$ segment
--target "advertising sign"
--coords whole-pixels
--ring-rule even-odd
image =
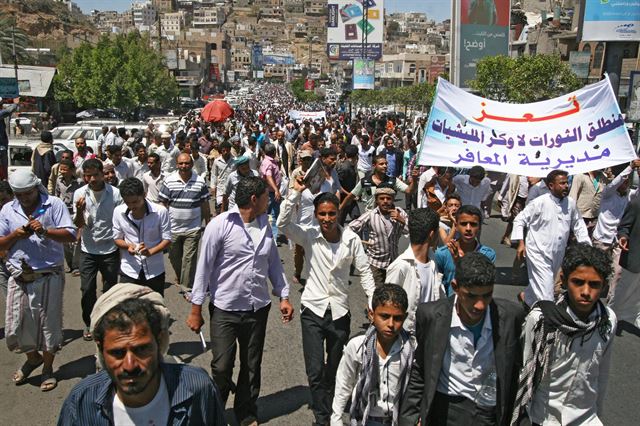
[[[360,59],[353,59],[353,90],[364,89],[374,89],[375,85],[375,61],[371,60]]]
[[[15,98],[19,96],[19,86],[18,81],[14,78],[6,78],[2,77],[4,78],[0,78],[0,97],[5,98]]]
[[[640,2],[636,0],[585,0],[584,5],[582,32],[582,41],[640,41]]]
[[[468,87],[467,81],[475,79],[477,62],[487,56],[508,55],[509,49],[509,34],[510,4],[509,0],[456,0],[456,47],[458,64],[453,68],[457,71],[453,81],[460,87]]]
[[[294,57],[290,55],[280,54],[267,54],[263,56],[263,64],[274,65],[294,65],[295,61]]]
[[[590,52],[585,52],[571,51],[569,57],[569,64],[572,71],[576,74],[578,78],[584,79],[588,78],[591,56]]]
[[[384,0],[328,0],[327,33],[327,54],[330,60],[349,60],[366,57],[368,59],[380,59],[382,55],[382,48],[384,29]],[[363,50],[363,37],[367,34],[366,56]],[[367,13],[366,20],[364,14],[366,8]]]
[[[307,78],[304,83],[304,90],[308,92],[310,91],[314,91],[315,87],[315,81],[311,79]]]
[[[253,45],[252,50],[252,61],[253,69],[256,70],[262,70],[263,68],[263,50],[261,45]]]
[[[607,77],[601,81],[560,97],[545,101],[527,104],[517,104],[503,103],[475,96],[455,86],[443,79],[439,79],[435,98],[419,153],[418,164],[464,168],[481,165],[490,170],[527,176],[545,177],[552,169],[566,170],[571,175],[612,166],[633,160],[636,156],[613,90]]]

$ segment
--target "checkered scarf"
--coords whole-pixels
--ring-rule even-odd
[[[525,361],[519,376],[517,393],[510,425],[516,425],[542,379],[549,371],[551,364],[550,360],[551,352],[555,342],[559,339],[561,334],[568,336],[570,345],[575,339],[580,339],[581,345],[590,339],[597,330],[603,340],[607,341],[612,327],[605,306],[598,300],[596,308],[600,313],[595,319],[586,323],[580,320],[575,320],[567,313],[568,297],[565,291],[555,303],[551,301],[538,301],[532,309],[538,308],[542,311],[542,315],[533,328],[532,348],[529,356]]]
[[[375,405],[379,392],[379,372],[378,355],[376,345],[377,341],[375,328],[372,324],[366,332],[362,347],[363,347],[360,372],[356,386],[355,398],[352,402],[350,412],[351,426],[357,426],[366,424],[370,409]],[[400,376],[398,382],[398,387],[393,394],[393,426],[397,425],[399,412],[400,399],[408,384],[412,359],[413,359],[414,347],[409,334],[402,328],[399,337],[402,343],[402,349],[400,357]]]

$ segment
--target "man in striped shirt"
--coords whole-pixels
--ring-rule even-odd
[[[203,218],[207,224],[211,216],[209,204],[210,195],[205,181],[193,171],[193,160],[189,154],[183,153],[178,156],[177,161],[178,170],[166,177],[160,188],[159,199],[170,211],[172,241],[169,251],[169,258],[178,280],[178,284],[185,285],[191,289],[195,273],[198,245],[202,232],[201,225]]]
[[[376,287],[383,285],[386,277],[386,270],[390,263],[398,257],[398,245],[401,234],[408,235],[407,216],[406,212],[400,208],[394,206],[394,199],[396,192],[390,188],[376,188],[375,193],[376,208],[365,213],[350,223],[349,227],[358,234],[365,230],[368,237],[363,243],[366,247],[369,260]]]

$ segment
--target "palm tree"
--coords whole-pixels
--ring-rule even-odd
[[[15,21],[7,17],[0,18],[0,63],[8,63],[13,61],[13,44],[15,40],[15,51],[18,61],[23,61],[29,59],[30,57],[26,50],[30,43],[29,37],[20,29],[14,26]]]

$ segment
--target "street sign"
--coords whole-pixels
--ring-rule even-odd
[[[0,78],[0,97],[5,98],[15,98],[19,96],[19,87],[18,82],[16,78]]]

